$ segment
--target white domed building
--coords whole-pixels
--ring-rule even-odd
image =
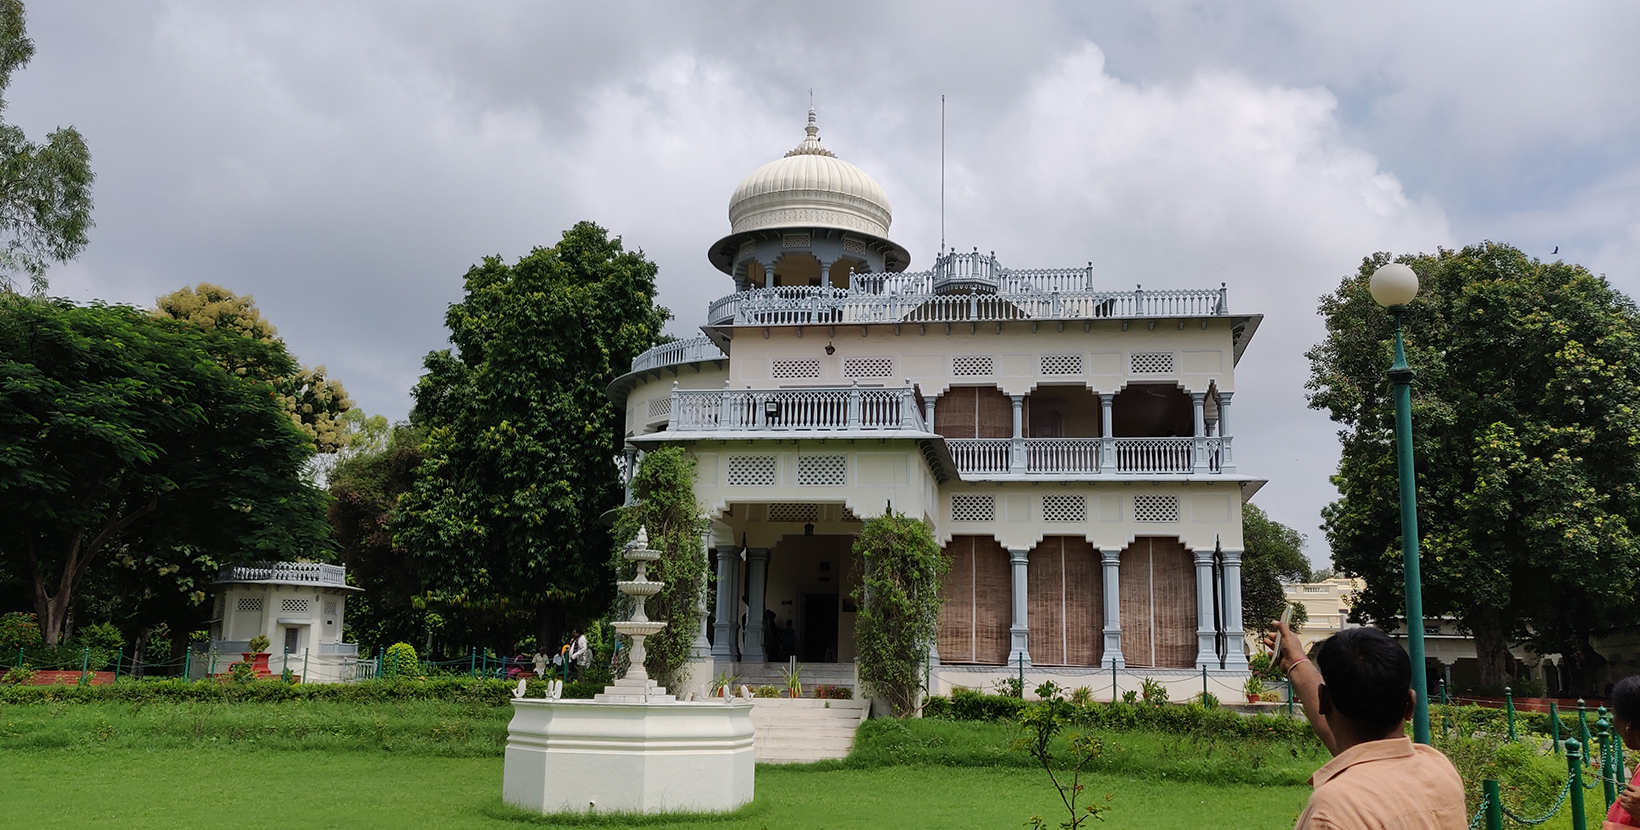
[[[1234,370],[1262,316],[1230,312],[1225,287],[1098,290],[1092,267],[1009,269],[994,254],[941,252],[924,271],[909,271],[911,255],[891,238],[892,203],[870,175],[824,148],[811,110],[805,138],[787,154],[758,168],[735,188],[728,207],[729,233],[708,248],[708,260],[728,277],[725,295],[710,302],[702,337],[662,345],[639,357],[608,393],[625,408],[628,461],[657,446],[682,445],[697,461],[696,495],[708,512],[715,593],[700,627],[699,652],[745,684],[777,683],[777,669],[796,658],[810,683],[853,684],[855,589],[861,567],[851,547],[865,520],[892,509],[928,520],[951,559],[931,680],[936,694],[957,686],[982,688],[1024,670],[1027,690],[1046,679],[1107,698],[1151,678],[1175,685],[1174,700],[1200,692],[1205,670],[1217,697],[1235,698],[1245,673],[1240,596],[1241,505],[1264,482],[1240,473],[1232,449]]]

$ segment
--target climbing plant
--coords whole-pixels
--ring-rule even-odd
[[[682,680],[682,671],[689,658],[699,626],[698,609],[706,588],[707,564],[701,537],[706,528],[702,511],[694,496],[695,460],[680,447],[666,447],[645,454],[632,484],[637,504],[620,510],[616,525],[615,568],[621,579],[632,579],[636,567],[621,556],[625,543],[635,538],[640,527],[647,528],[649,547],[662,552],[662,558],[648,568],[648,578],[665,582],[663,590],[645,603],[648,618],[670,623],[658,634],[645,638],[645,670],[662,685],[677,688]]]
[[[926,523],[891,510],[866,522],[853,547],[863,564],[862,580],[852,595],[859,610],[856,620],[856,648],[860,679],[872,695],[886,700],[896,716],[911,716],[918,708],[924,670],[937,630],[940,578],[949,568],[949,561]]]

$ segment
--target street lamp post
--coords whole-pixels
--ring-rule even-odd
[[[1419,286],[1416,273],[1405,264],[1391,263],[1376,270],[1371,278],[1370,290],[1375,300],[1391,312],[1395,320],[1394,359],[1388,373],[1394,385],[1395,425],[1405,589],[1405,614],[1413,687],[1416,697],[1414,720],[1414,740],[1425,745],[1430,742],[1418,534],[1415,473],[1411,427],[1410,385],[1414,374],[1406,362],[1402,334],[1402,317],[1406,306],[1416,295]]]

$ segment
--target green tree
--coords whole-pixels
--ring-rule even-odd
[[[584,221],[566,232],[556,246],[534,250],[511,266],[492,256],[467,272],[465,299],[451,306],[446,318],[456,350],[429,353],[411,420],[429,427],[423,463],[411,491],[402,498],[395,539],[417,559],[436,595],[465,602],[506,603],[534,611],[539,641],[557,643],[568,620],[596,618],[613,597],[609,530],[598,517],[622,500],[614,459],[623,445],[622,414],[604,392],[636,356],[654,344],[669,314],[654,304],[656,267],[639,252],[628,252],[602,228]]]
[[[45,144],[32,143],[20,128],[0,120],[0,236],[5,239],[0,251],[0,288],[14,292],[17,278],[26,275],[34,293],[43,296],[47,287],[46,269],[48,261],[67,262],[86,246],[92,211],[90,154],[82,136],[72,127],[61,127],[47,134]],[[24,4],[19,0],[0,0],[0,114],[5,110],[4,93],[15,73],[34,56],[34,46],[26,33]]]
[[[276,391],[265,382],[227,372],[214,358],[210,332],[120,306],[86,305],[0,294],[0,431],[8,438],[0,457],[0,556],[25,576],[47,645],[57,644],[75,592],[92,574],[107,574],[110,561],[151,557],[153,571],[207,573],[223,559],[323,557],[329,554],[323,495],[299,478],[312,446],[283,413]],[[279,344],[259,343],[260,359],[271,365],[292,363]]]
[[[919,709],[923,674],[938,627],[940,581],[951,565],[926,523],[889,509],[884,515],[866,521],[853,547],[863,564],[862,583],[852,592],[858,611],[855,628],[860,680],[876,695],[886,700],[896,716],[911,716]]]
[[[1418,374],[1412,392],[1425,613],[1455,615],[1475,636],[1483,685],[1501,685],[1510,674],[1509,641],[1525,641],[1538,652],[1565,654],[1586,685],[1603,661],[1589,643],[1594,630],[1632,620],[1634,590],[1640,582],[1640,548],[1632,535],[1640,505],[1640,373],[1636,307],[1601,278],[1576,265],[1540,262],[1505,244],[1485,244],[1396,259],[1418,272],[1422,290],[1405,315],[1408,361]],[[1336,567],[1368,584],[1355,610],[1363,618],[1393,625],[1404,610],[1391,387],[1384,373],[1391,361],[1392,320],[1370,299],[1368,277],[1391,257],[1378,253],[1320,302],[1328,337],[1311,350],[1310,404],[1341,424],[1342,456],[1334,482],[1342,495],[1323,512]]]
[[[1271,519],[1258,506],[1248,503],[1243,505],[1243,531],[1244,549],[1242,565],[1243,622],[1248,631],[1270,632],[1288,604],[1282,587],[1283,583],[1306,581],[1311,573],[1309,561],[1303,552],[1306,538],[1294,529]],[[1293,623],[1300,624],[1308,620],[1303,604],[1294,603]]]
[[[707,582],[707,563],[702,538],[707,523],[693,492],[696,469],[694,459],[678,447],[665,447],[645,454],[632,484],[637,505],[622,510],[617,519],[615,538],[623,543],[616,548],[614,565],[621,578],[631,578],[636,567],[619,556],[626,542],[636,537],[640,527],[647,528],[649,547],[662,552],[662,558],[648,569],[649,577],[667,583],[660,593],[646,601],[646,614],[652,619],[668,621],[667,629],[645,639],[647,673],[664,686],[678,687],[699,628],[698,610],[704,601]]]
[[[155,316],[185,321],[223,336],[212,338],[213,353],[229,371],[268,382],[274,387],[288,417],[312,440],[319,453],[335,453],[344,447],[347,422],[344,416],[353,406],[341,382],[326,377],[325,366],[309,367],[291,364],[282,348],[271,353],[250,344],[283,343],[273,325],[263,317],[250,295],[240,296],[222,287],[203,283],[193,288],[186,287],[155,299]]]
[[[364,590],[348,600],[347,624],[360,643],[383,648],[398,641],[423,640],[429,631],[422,577],[406,550],[394,544],[392,530],[399,498],[410,490],[416,470],[424,459],[421,446],[426,430],[405,424],[395,425],[379,444],[373,419],[349,417],[359,427],[348,433],[350,441],[328,476],[328,488],[332,498],[328,514],[342,563],[347,567],[350,583]]]

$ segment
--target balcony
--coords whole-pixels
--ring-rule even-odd
[[[706,360],[724,360],[728,357],[719,347],[706,337],[697,337],[658,345],[646,351],[633,360],[629,371],[635,373]]]
[[[1167,475],[1220,474],[1235,468],[1230,459],[1231,438],[1227,436],[1194,437],[1078,438],[949,438],[945,440],[956,468],[964,480],[1017,476],[1080,477],[1100,475]]]
[[[1221,289],[1097,292],[1078,288],[1078,273],[1040,272],[1005,272],[996,278],[996,293],[939,293],[956,280],[936,286],[932,273],[855,275],[850,289],[821,286],[792,286],[746,290],[714,301],[708,309],[708,326],[816,325],[1079,320],[1228,316],[1227,290]]]
[[[307,584],[346,587],[344,566],[315,563],[287,562],[265,562],[250,565],[224,567],[219,574],[218,583],[249,582],[287,584]]]
[[[768,433],[869,431],[927,433],[927,426],[914,388],[879,388],[852,386],[767,390],[673,390],[672,415],[666,432],[749,432]]]

